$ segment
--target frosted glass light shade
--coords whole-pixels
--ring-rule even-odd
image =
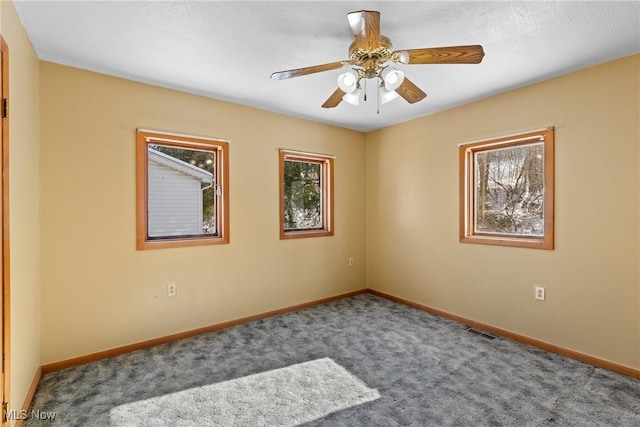
[[[407,51],[400,51],[398,55],[398,61],[403,64],[408,64],[409,62],[409,55]]]
[[[404,73],[390,66],[382,71],[380,75],[384,83],[385,88],[392,91],[398,88],[402,83],[404,79]]]
[[[346,93],[350,93],[356,90],[357,86],[358,77],[356,73],[352,71],[348,71],[338,76],[337,82],[340,89]]]
[[[362,89],[358,88],[350,92],[346,93],[343,97],[342,99],[346,102],[352,105],[359,105],[359,100]]]
[[[387,90],[384,86],[380,88],[380,100],[381,104],[384,104],[393,100],[397,98],[400,95],[394,90]]]

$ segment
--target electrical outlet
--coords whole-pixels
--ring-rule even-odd
[[[546,292],[544,287],[540,287],[536,286],[535,289],[535,299],[538,300],[544,301],[546,297]]]
[[[355,265],[355,259],[354,257],[350,257],[348,260],[348,265],[351,267]]]
[[[167,287],[167,295],[170,297],[176,296],[177,294],[177,285],[175,284],[168,284]]]

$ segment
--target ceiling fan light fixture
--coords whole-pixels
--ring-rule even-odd
[[[354,92],[357,88],[358,81],[358,77],[355,71],[348,71],[338,76],[337,82],[340,89],[348,94]]]
[[[385,89],[391,91],[395,91],[402,83],[404,79],[404,73],[394,68],[394,67],[389,66],[382,70],[380,75],[384,84]]]
[[[361,88],[357,88],[352,91],[345,94],[342,99],[346,102],[350,104],[355,106],[359,105],[360,93],[361,95],[362,90]]]
[[[389,90],[385,88],[387,87],[382,86],[379,93],[380,98],[380,102],[381,104],[385,104],[399,97],[399,94],[394,90]]]
[[[399,51],[397,57],[397,61],[402,64],[408,64],[409,62],[409,53],[406,51]]]

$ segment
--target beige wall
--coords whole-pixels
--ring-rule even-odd
[[[366,142],[367,190],[367,275],[369,287],[505,329],[635,368],[640,368],[639,183],[640,100],[639,75],[640,55],[636,55],[368,134]],[[458,143],[541,128],[555,125],[556,148],[555,187],[555,250],[549,251],[458,243]],[[547,302],[534,301],[534,284],[547,287]]]
[[[40,228],[39,205],[40,186],[39,157],[39,62],[25,33],[12,2],[2,1],[0,5],[1,17],[1,32],[9,47],[9,77],[10,109],[9,114],[10,138],[10,174],[9,178],[10,236],[11,334],[10,365],[10,409],[21,408],[40,362]]]
[[[41,97],[42,249],[43,253],[42,364],[52,362],[355,290],[365,288],[365,158],[364,135],[356,132],[49,63],[41,63]],[[135,131],[137,127],[230,139],[230,197],[231,245],[137,251],[135,239]],[[279,241],[278,216],[278,147],[335,155],[335,236]],[[165,294],[168,282],[178,284],[178,296],[170,299]],[[348,257],[356,257],[356,267],[348,267]]]
[[[364,135],[362,134],[48,63],[41,64],[42,121],[42,177],[43,317],[42,364],[353,290],[364,287],[365,241],[362,219],[367,218],[367,280],[370,287],[532,337],[629,366],[640,368],[640,276],[638,81],[638,55]],[[215,136],[231,140],[231,246],[135,251],[133,134],[137,127]],[[556,250],[550,251],[459,244],[457,143],[548,126],[556,127]],[[336,154],[337,233],[336,237],[280,242],[277,238],[277,147]],[[548,298],[543,304],[532,299],[535,284],[546,286]],[[171,300],[164,295],[168,282],[177,282],[179,296]],[[365,138],[366,142],[366,215],[363,209]],[[345,267],[348,256],[356,256],[356,268]]]

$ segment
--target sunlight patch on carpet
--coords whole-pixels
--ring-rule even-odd
[[[372,389],[330,358],[323,358],[236,379],[185,390],[118,406],[110,410],[110,426],[161,426],[194,425],[237,426],[242,425],[261,426],[294,426],[317,419],[332,413],[379,398],[380,394],[376,389]]]

